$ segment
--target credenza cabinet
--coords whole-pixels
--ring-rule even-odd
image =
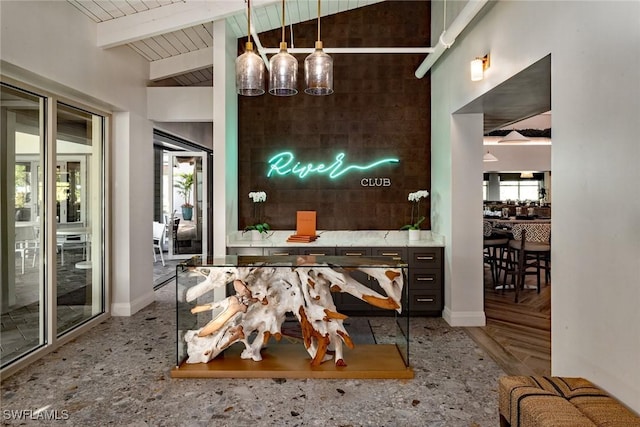
[[[384,256],[407,262],[409,267],[407,280],[409,303],[409,312],[411,316],[441,316],[444,305],[443,247],[315,247],[311,248],[301,247],[266,247],[256,248],[256,255],[275,256],[307,255],[326,256],[350,256],[357,257]],[[337,310],[344,314],[352,316],[379,316],[392,315],[389,311],[374,307],[359,299],[345,293],[335,293],[334,298]],[[354,272],[354,279],[385,295],[376,280],[361,272]],[[247,254],[247,251],[240,248],[228,247],[229,255]]]

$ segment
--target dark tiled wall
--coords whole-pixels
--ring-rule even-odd
[[[408,193],[422,189],[430,189],[430,76],[418,80],[413,74],[427,54],[332,54],[334,61],[334,95],[317,97],[304,94],[304,55],[298,55],[298,94],[292,97],[276,97],[268,94],[258,97],[239,97],[239,228],[253,223],[253,205],[247,194],[251,191],[265,191],[267,195],[264,211],[267,222],[275,229],[295,229],[296,210],[317,210],[317,228],[326,230],[397,229],[410,221],[411,206],[407,200]],[[429,1],[393,1],[373,5],[321,19],[321,37],[326,47],[376,47],[385,46],[430,47],[430,20]],[[325,176],[308,177],[303,180],[292,176],[267,178],[268,161],[276,152],[291,150],[298,161],[331,164],[339,152],[345,152],[345,162],[352,164],[366,164],[385,157],[397,157],[400,163],[385,165],[374,171],[347,173],[334,181]],[[317,35],[317,20],[293,26],[294,42],[297,47],[312,47]],[[264,46],[277,47],[281,37],[281,29],[259,35]],[[362,187],[361,178],[388,178],[391,185],[380,187]],[[429,229],[429,199],[421,212],[428,217],[422,228]],[[289,31],[287,26],[287,43],[291,47]],[[242,49],[246,39],[241,39],[238,46]]]

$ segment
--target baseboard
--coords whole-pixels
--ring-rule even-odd
[[[464,312],[455,312],[451,311],[449,307],[445,307],[443,311],[442,317],[450,326],[459,327],[480,327],[486,325],[486,317],[484,311]]]
[[[134,314],[148,305],[155,301],[155,294],[152,289],[150,292],[128,303],[115,303],[111,304],[111,316],[130,316]]]

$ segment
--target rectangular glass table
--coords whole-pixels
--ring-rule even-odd
[[[403,378],[413,378],[409,357],[408,264],[389,257],[308,256],[227,256],[204,259],[196,256],[176,267],[176,366],[170,373],[175,378]],[[344,294],[349,294],[383,310],[389,316],[377,317],[374,329],[368,318],[350,318],[339,312],[335,302]]]

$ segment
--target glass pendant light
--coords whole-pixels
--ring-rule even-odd
[[[247,0],[248,8],[247,18],[248,28],[248,38],[245,47],[245,52],[237,58],[235,64],[237,94],[245,96],[258,96],[265,93],[264,82],[264,64],[262,60],[253,50],[253,44],[250,40],[250,19],[251,15],[250,0]]]
[[[270,66],[270,78],[269,93],[278,96],[291,96],[297,94],[296,84],[297,80],[297,70],[298,66],[296,58],[287,52],[287,44],[285,40],[285,0],[282,0],[282,41],[280,44],[280,52],[272,57],[269,62]]]
[[[331,57],[323,51],[323,44],[320,37],[320,0],[318,0],[318,38],[315,44],[315,51],[306,58],[304,63],[305,71],[305,93],[319,96],[333,94],[333,61]]]

